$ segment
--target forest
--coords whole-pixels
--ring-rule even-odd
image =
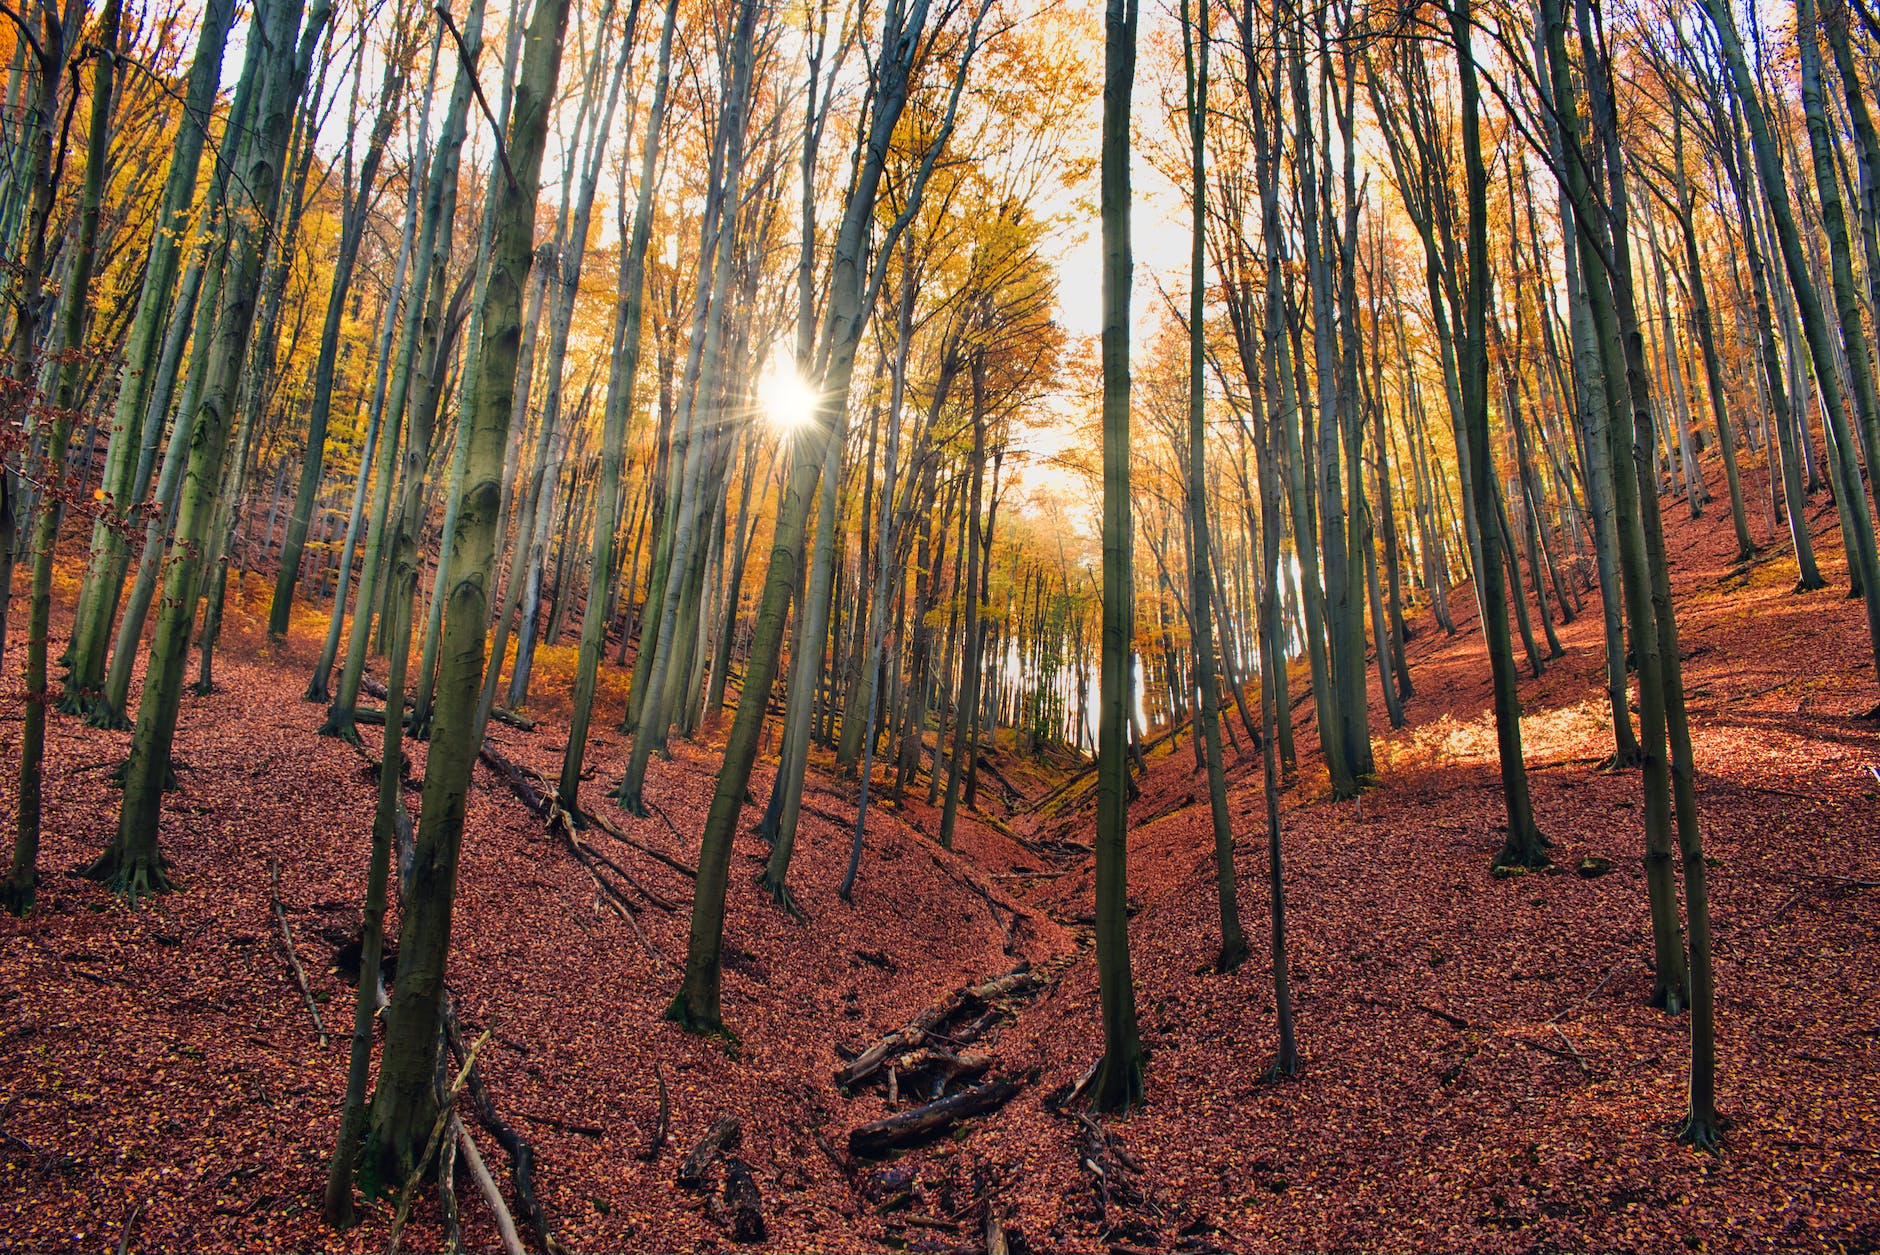
[[[1880,1249],[1880,541],[1880,12],[1871,0],[322,0],[318,0],[8,0],[0,5],[0,818],[12,840],[0,906],[0,1250],[1180,1252]]]

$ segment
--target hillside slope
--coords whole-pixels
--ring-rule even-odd
[[[792,880],[808,919],[791,919],[751,884],[765,847],[747,831],[734,854],[725,1001],[738,1049],[691,1039],[659,1019],[685,948],[687,878],[605,832],[587,838],[647,893],[610,878],[638,914],[606,910],[594,878],[488,768],[480,768],[465,841],[451,980],[467,1031],[493,1030],[483,1069],[496,1107],[534,1146],[541,1196],[560,1242],[573,1251],[731,1248],[715,1199],[675,1188],[678,1160],[719,1117],[736,1115],[775,1250],[970,1249],[991,1209],[1018,1249],[1200,1249],[1873,1248],[1880,952],[1869,897],[1879,873],[1872,674],[1861,610],[1835,590],[1792,597],[1793,564],[1778,554],[1743,573],[1728,569],[1728,521],[1712,516],[1671,532],[1716,924],[1724,1154],[1700,1157],[1669,1136],[1682,1104],[1686,1025],[1652,1011],[1637,775],[1598,770],[1606,745],[1597,603],[1561,632],[1568,652],[1522,688],[1537,814],[1562,868],[1597,855],[1611,873],[1489,877],[1501,813],[1484,656],[1468,623],[1454,639],[1419,624],[1408,729],[1393,734],[1376,707],[1379,783],[1356,802],[1328,801],[1309,733],[1282,809],[1303,1077],[1264,1083],[1271,1042],[1264,815],[1257,758],[1229,762],[1240,898],[1255,956],[1236,976],[1205,975],[1216,932],[1207,806],[1185,739],[1156,753],[1131,817],[1132,937],[1149,1063],[1146,1105],[1093,1147],[1089,1128],[1046,1103],[1090,1066],[1098,1040],[1086,802],[1047,817],[987,787],[988,818],[966,818],[956,852],[939,851],[929,808],[874,809],[855,905],[837,899],[854,790],[817,763]],[[317,1206],[338,1115],[352,990],[332,961],[356,928],[374,784],[370,765],[345,745],[313,736],[318,710],[300,701],[313,633],[274,651],[248,627],[225,649],[219,693],[185,702],[163,839],[185,890],[127,909],[96,887],[58,874],[98,849],[116,818],[107,776],[126,739],[53,720],[41,912],[0,926],[0,1184],[12,1201],[0,1244],[12,1249],[150,1249],[385,1249],[387,1209],[343,1236],[322,1227]],[[845,1058],[948,992],[1027,961],[1048,983],[988,1030],[983,1047],[1025,1087],[999,1111],[885,1165],[847,1156],[848,1130],[888,1112],[878,1087],[845,1097],[830,1079]],[[599,800],[619,772],[625,739],[602,731],[586,798],[637,842],[689,863],[719,753],[711,730],[648,777],[662,814],[634,821]],[[550,718],[533,730],[494,729],[504,755],[552,776],[562,727]],[[275,865],[284,915],[330,1037],[323,1048],[286,962],[270,884]],[[459,1175],[465,1245],[496,1247],[490,1216]],[[441,1217],[423,1196],[405,1240],[415,1250],[441,1245]],[[1047,777],[1006,762],[1017,788],[1043,794]],[[664,1091],[671,1137],[647,1162]],[[7,694],[0,743],[17,739],[17,695]],[[500,1177],[503,1153],[477,1133]]]

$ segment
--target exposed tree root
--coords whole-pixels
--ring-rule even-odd
[[[168,862],[157,850],[126,855],[119,841],[115,840],[94,862],[80,870],[79,876],[106,885],[128,901],[134,910],[138,899],[173,890],[177,887],[167,874]]]
[[[1688,1113],[1678,1133],[1678,1141],[1701,1152],[1716,1154],[1721,1152],[1723,1144],[1721,1121],[1713,1114],[1706,1118],[1701,1118],[1695,1113]]]
[[[127,731],[131,729],[131,724],[128,718],[121,712],[103,695],[97,695],[89,700],[85,716],[87,725],[94,728],[116,731]]]
[[[1599,761],[1594,770],[1604,773],[1614,773],[1636,769],[1643,765],[1643,750],[1633,750],[1622,754],[1617,752]]]
[[[32,910],[36,897],[37,873],[34,873],[23,886],[10,879],[0,885],[0,905],[15,917],[22,917]]]
[[[317,730],[317,735],[336,738],[356,746],[363,744],[352,710],[342,711],[336,706],[330,708],[326,718]]]
[[[1229,975],[1237,972],[1250,954],[1243,938],[1237,944],[1223,945],[1212,966],[1213,973],[1217,975]]]
[[[799,924],[808,924],[809,916],[797,903],[784,880],[772,881],[768,869],[755,877],[755,882],[773,904],[785,911]]]
[[[730,1042],[736,1041],[725,1029],[720,1016],[695,1014],[690,1006],[683,987],[674,997],[663,1014],[664,1019],[677,1025],[687,1033],[704,1038],[723,1038]]]

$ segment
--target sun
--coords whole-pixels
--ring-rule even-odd
[[[820,398],[817,390],[790,365],[780,360],[772,362],[758,382],[757,399],[768,421],[778,432],[789,433],[799,430],[815,419],[819,408]]]

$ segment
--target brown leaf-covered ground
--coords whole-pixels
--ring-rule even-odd
[[[729,1249],[733,1242],[703,1199],[674,1186],[677,1161],[719,1116],[738,1115],[775,1250],[970,1249],[989,1206],[1030,1249],[1871,1249],[1880,1244],[1879,949],[1867,881],[1879,880],[1874,679],[1861,608],[1836,589],[1793,597],[1794,563],[1779,551],[1735,572],[1723,502],[1694,524],[1667,500],[1717,940],[1724,1153],[1700,1156],[1672,1140],[1683,1099],[1687,1023],[1651,1010],[1638,776],[1598,769],[1608,747],[1597,601],[1560,632],[1568,653],[1522,687],[1536,810],[1562,867],[1590,854],[1612,861],[1610,875],[1488,876],[1502,814],[1481,638],[1417,623],[1409,728],[1393,734],[1375,705],[1380,782],[1357,802],[1327,801],[1303,703],[1302,774],[1284,797],[1285,853],[1303,1076],[1272,1084],[1264,813],[1257,760],[1229,761],[1241,906],[1255,954],[1236,976],[1206,975],[1218,939],[1207,809],[1186,737],[1156,753],[1133,814],[1130,927],[1149,1064],[1144,1108],[1114,1125],[1109,1204],[1100,1210],[1080,1126],[1042,1101],[1083,1072],[1098,1051],[1095,969],[1084,942],[1091,897],[1088,802],[1034,815],[982,777],[983,821],[967,815],[955,853],[938,850],[933,809],[875,807],[854,906],[837,899],[855,787],[817,763],[791,879],[808,922],[778,910],[752,884],[764,846],[746,833],[734,854],[724,1006],[738,1049],[687,1037],[660,1019],[685,948],[687,879],[604,832],[588,838],[676,911],[645,903],[633,926],[601,909],[590,873],[482,766],[465,838],[451,977],[468,1029],[495,1033],[483,1056],[496,1105],[537,1150],[539,1187],[559,1240],[573,1251]],[[321,1225],[318,1202],[338,1117],[353,992],[330,961],[356,929],[374,784],[365,759],[314,732],[320,711],[299,699],[325,618],[308,611],[279,649],[234,614],[211,697],[185,699],[163,839],[184,890],[128,909],[99,888],[61,873],[95,853],[114,825],[117,795],[106,780],[127,739],[53,719],[40,911],[0,924],[0,1245],[13,1250],[385,1249],[389,1210],[342,1235]],[[1055,978],[990,1039],[1002,1072],[1030,1079],[1004,1109],[887,1165],[846,1160],[846,1132],[886,1111],[879,1088],[844,1098],[830,1080],[843,1058],[959,984],[1007,970],[1022,957]],[[690,862],[716,769],[716,732],[654,764],[647,790],[666,816],[633,821],[601,798],[623,761],[616,683],[593,750],[586,799],[636,839]],[[544,651],[534,732],[494,726],[503,753],[553,777],[563,742],[557,715],[571,650]],[[323,1048],[291,976],[271,908],[269,861],[330,1038]],[[18,643],[5,659],[0,758],[17,761]],[[460,1176],[465,1245],[494,1250],[494,1225]],[[406,1245],[428,1250],[442,1239],[435,1201],[421,1197]],[[656,1068],[670,1092],[672,1140],[643,1162],[657,1108]],[[1035,799],[1053,778],[1005,755],[1003,773]],[[1814,511],[1831,579],[1842,574],[1827,502]],[[507,1185],[502,1151],[478,1129],[482,1152]]]

